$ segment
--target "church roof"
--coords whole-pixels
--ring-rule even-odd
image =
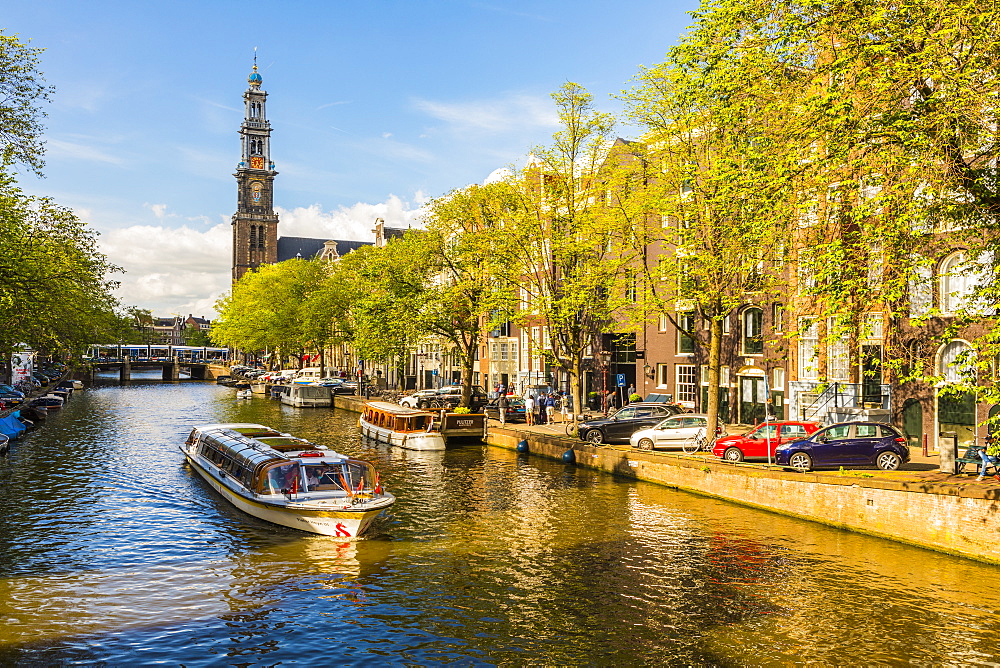
[[[305,259],[313,258],[322,252],[327,239],[298,237],[279,237],[277,241],[277,261],[280,262],[300,256]],[[341,256],[360,247],[373,245],[372,242],[336,240],[337,253]]]

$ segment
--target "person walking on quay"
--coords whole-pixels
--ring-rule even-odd
[[[553,393],[549,393],[545,398],[546,424],[551,424],[553,421],[556,402],[555,396]]]
[[[535,400],[532,394],[528,393],[524,398],[525,410],[525,417],[527,426],[533,426],[535,423]]]
[[[505,425],[506,413],[509,405],[509,401],[506,394],[502,392],[497,399],[498,415],[501,425]]]

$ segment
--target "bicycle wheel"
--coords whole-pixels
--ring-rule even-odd
[[[577,423],[571,421],[567,421],[564,428],[566,436],[577,436]]]
[[[699,450],[701,446],[698,437],[692,437],[682,442],[682,449],[684,453],[689,454],[693,454]]]

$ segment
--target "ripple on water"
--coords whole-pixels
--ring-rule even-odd
[[[996,568],[493,448],[469,445],[432,454],[390,448],[359,438],[355,414],[340,411],[291,409],[262,398],[236,402],[230,389],[208,384],[135,383],[87,389],[0,461],[0,620],[0,664],[165,663],[189,665],[275,665],[331,656],[343,664],[655,664],[744,665],[768,664],[977,663],[995,656],[1000,597],[978,585],[997,578]],[[232,421],[261,422],[374,462],[398,502],[371,540],[349,542],[282,529],[250,517],[230,506],[188,469],[177,447],[194,424]]]

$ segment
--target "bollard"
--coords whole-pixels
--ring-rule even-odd
[[[562,454],[562,461],[567,464],[575,464],[576,461],[575,452],[573,449],[569,449]]]
[[[516,447],[516,452],[521,453],[529,453],[529,445],[527,440],[521,440]]]
[[[929,456],[928,451],[928,435],[924,433],[923,437],[922,452],[922,456],[927,457]]]

